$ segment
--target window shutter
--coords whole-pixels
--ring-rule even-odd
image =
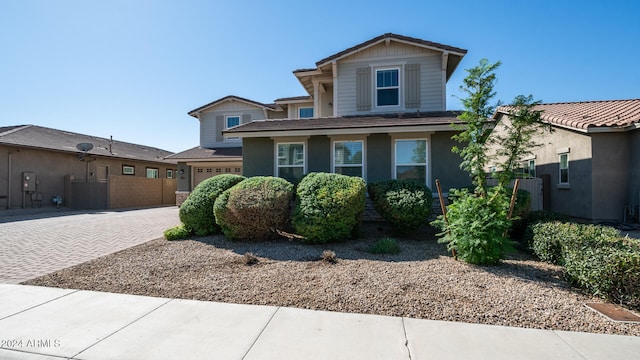
[[[223,136],[221,131],[225,129],[224,118],[224,116],[220,115],[216,115],[216,142],[223,142]]]
[[[251,114],[243,114],[241,118],[241,124],[245,124],[251,122]]]
[[[363,68],[358,68],[356,76],[356,95],[357,111],[367,111],[371,110],[371,93],[372,89],[371,78],[371,67],[365,67]]]
[[[405,108],[420,108],[420,63],[414,64],[407,64],[405,67]]]

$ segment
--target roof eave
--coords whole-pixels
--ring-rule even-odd
[[[280,137],[295,137],[321,135],[348,135],[361,134],[384,133],[428,132],[456,131],[450,124],[439,124],[437,125],[426,125],[382,126],[378,127],[374,126],[346,128],[327,128],[311,129],[289,130],[266,130],[256,131],[236,132],[228,133],[223,130],[223,137],[255,138],[260,137],[269,137],[273,138]]]

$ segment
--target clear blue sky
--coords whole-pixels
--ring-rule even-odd
[[[60,0],[54,1],[0,0],[0,125],[33,124],[153,146],[176,152],[199,145],[198,120],[187,115],[188,111],[231,93],[266,103],[280,97],[305,95],[304,90],[291,73],[293,69],[313,67],[318,60],[386,32],[392,32],[467,49],[468,53],[448,84],[448,109],[459,109],[459,88],[468,68],[476,65],[481,58],[504,63],[498,72],[497,99],[507,102],[519,94],[530,95],[545,102],[640,98],[640,2],[628,0],[592,1],[547,0],[459,1],[288,1],[239,0],[232,1],[158,0]]]

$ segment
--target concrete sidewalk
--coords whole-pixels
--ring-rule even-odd
[[[632,359],[640,356],[640,337],[604,335],[572,332],[527,329],[462,323],[272,307],[171,299],[19,285],[0,284],[0,359],[275,359],[582,359]]]

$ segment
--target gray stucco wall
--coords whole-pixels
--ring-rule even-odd
[[[272,176],[274,171],[274,142],[269,138],[243,138],[243,175],[247,177],[256,176]]]
[[[311,136],[308,140],[308,152],[307,150],[308,157],[307,172],[331,172],[331,148],[330,139],[326,136]]]
[[[392,175],[391,172],[391,155],[392,151],[391,146],[391,137],[387,134],[371,134],[367,139],[367,161],[366,165],[367,171],[367,181],[370,183],[390,179]]]
[[[607,133],[591,134],[593,151],[592,158],[592,198],[593,210],[592,217],[593,221],[608,220],[623,221],[624,206],[629,205],[628,200],[630,158],[629,149],[629,133]]]
[[[452,147],[461,144],[451,138],[456,132],[438,132],[431,136],[431,166],[432,176],[431,174],[432,183],[428,186],[436,193],[435,179],[439,179],[442,187],[442,191],[445,192],[452,188],[459,188],[471,185],[471,179],[467,172],[460,169],[461,159],[459,155],[451,152]]]
[[[190,187],[191,181],[191,171],[190,167],[185,163],[178,162],[177,167],[177,172],[176,176],[177,180],[177,191],[191,191]],[[181,175],[181,171],[183,172]]]

